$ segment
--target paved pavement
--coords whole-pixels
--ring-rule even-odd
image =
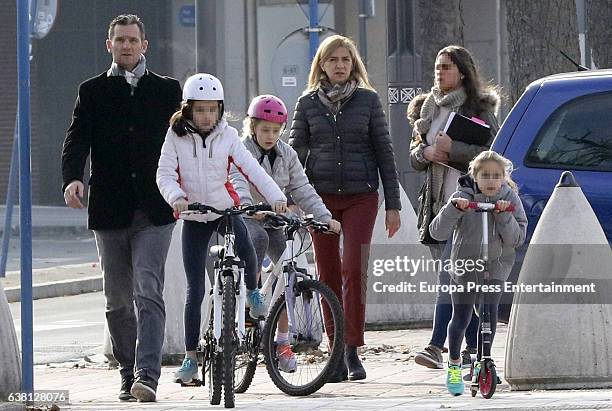
[[[430,370],[416,365],[412,358],[414,351],[422,347],[429,339],[430,329],[417,330],[373,331],[366,332],[366,344],[362,356],[369,377],[364,381],[325,385],[320,391],[308,397],[298,398],[284,395],[271,383],[263,364],[259,364],[253,384],[246,393],[237,395],[236,409],[263,410],[279,409],[304,410],[382,410],[391,409],[436,410],[444,409],[463,410],[494,409],[513,410],[543,409],[563,410],[612,409],[612,390],[545,391],[512,392],[504,381],[492,399],[471,398],[468,391],[461,397],[451,397],[446,391],[444,384],[444,370]],[[193,410],[218,408],[209,405],[207,398],[207,387],[182,387],[171,382],[171,375],[177,367],[164,367],[158,391],[158,402],[150,404],[120,403],[116,401],[119,379],[117,370],[111,370],[101,361],[101,356],[95,356],[84,361],[35,366],[35,389],[40,390],[69,390],[71,405],[60,409],[81,410],[127,410],[136,409],[159,410]],[[503,357],[507,328],[501,324],[493,350],[498,368],[503,377]]]

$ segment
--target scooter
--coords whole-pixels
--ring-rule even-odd
[[[483,398],[488,399],[494,395],[498,382],[496,367],[491,355],[492,336],[490,316],[490,312],[488,308],[487,296],[485,292],[479,292],[478,300],[479,330],[479,334],[476,361],[472,363],[470,370],[471,384],[471,394],[474,398],[479,390]],[[483,281],[485,288],[489,288],[490,275],[489,270],[489,264],[488,213],[497,211],[496,204],[490,203],[484,203],[470,202],[469,207],[482,214],[482,234],[481,257],[484,262]],[[512,203],[505,211],[511,212],[515,209]]]

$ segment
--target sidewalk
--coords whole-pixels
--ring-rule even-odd
[[[65,206],[32,206],[32,207],[32,231],[34,236],[38,234],[49,235],[63,233],[81,234],[87,232],[87,209],[71,209]],[[19,234],[20,208],[18,205],[14,205],[13,209],[11,225],[11,230],[13,234]],[[3,224],[0,227],[0,234],[4,229],[4,221],[6,210],[6,205],[0,205],[0,220]]]
[[[431,410],[449,409],[458,410],[495,409],[514,410],[537,409],[573,410],[582,409],[612,409],[612,390],[546,391],[511,392],[506,381],[501,385],[492,399],[486,400],[479,396],[471,398],[468,387],[464,396],[452,397],[445,391],[445,370],[430,370],[417,365],[413,361],[414,352],[422,348],[430,336],[430,329],[419,330],[373,331],[366,332],[366,345],[362,355],[369,377],[364,381],[325,385],[320,391],[308,397],[289,397],[280,392],[269,379],[264,364],[259,365],[253,383],[246,393],[236,395],[236,409],[263,410],[289,409],[293,411],[304,410],[369,410],[398,409]],[[170,410],[222,409],[208,404],[208,387],[182,387],[171,382],[176,367],[164,367],[158,391],[158,402],[150,404],[120,403],[116,400],[119,384],[118,370],[107,370],[103,364],[81,362],[76,369],[74,363],[36,366],[34,380],[36,390],[69,390],[71,405],[59,408],[74,410],[129,410],[133,409]],[[506,325],[500,325],[493,351],[498,369],[503,379],[504,353],[507,330]]]

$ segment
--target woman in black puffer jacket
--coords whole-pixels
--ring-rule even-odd
[[[344,237],[342,257],[338,237],[321,234],[312,234],[318,272],[321,280],[332,288],[343,304],[345,317],[345,360],[329,382],[364,379],[366,374],[357,354],[357,347],[364,345],[366,272],[361,269],[367,266],[368,255],[363,255],[369,248],[378,207],[378,189],[379,173],[383,184],[386,214],[386,227],[391,238],[400,227],[400,201],[398,177],[391,140],[379,97],[369,83],[365,67],[352,40],[336,34],[324,40],[319,47],[311,65],[308,88],[296,104],[289,142],[296,151],[310,181],[335,219],[342,223]],[[325,319],[331,318],[324,306]],[[333,330],[326,327],[329,336],[333,336]]]

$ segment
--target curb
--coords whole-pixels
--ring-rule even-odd
[[[72,295],[101,291],[103,287],[103,281],[102,276],[95,276],[74,280],[74,279],[43,283],[33,285],[32,290],[33,300],[58,297]],[[20,302],[21,296],[21,291],[20,287],[5,288],[6,297],[9,303]]]

